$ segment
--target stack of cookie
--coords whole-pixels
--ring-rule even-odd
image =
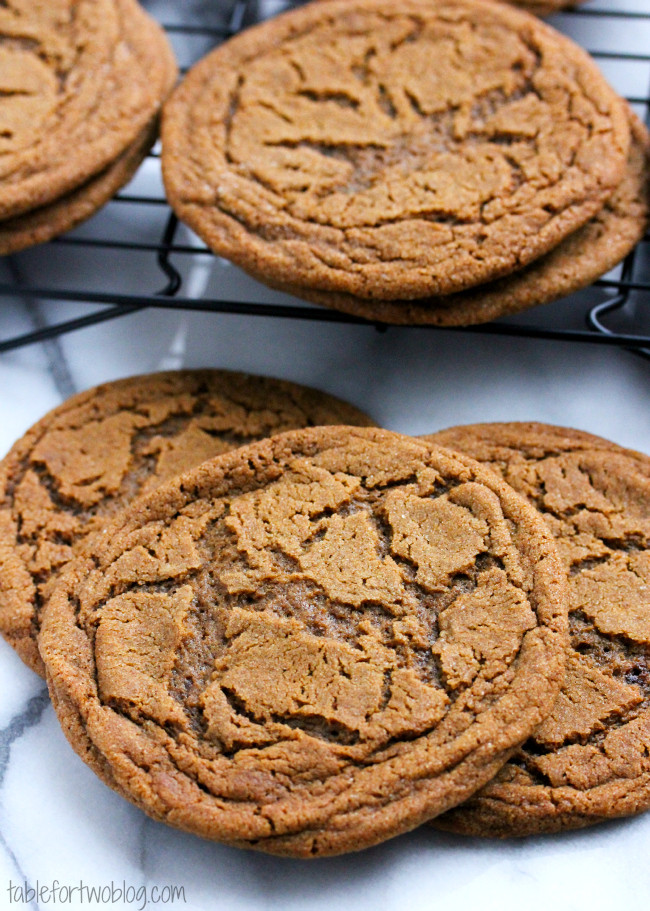
[[[348,405],[286,383],[205,370],[126,380],[79,395],[44,418],[11,451],[0,468],[0,614],[4,635],[37,670],[45,670],[57,713],[72,745],[104,781],[156,818],[228,843],[301,857],[358,849],[411,828],[465,799],[486,783],[550,710],[562,679],[566,625],[565,577],[550,534],[531,505],[480,464],[431,445],[367,426],[371,421]]]
[[[37,0],[8,0],[0,5],[0,253],[7,254],[50,239],[89,217],[129,180],[156,139],[158,110],[176,81],[177,69],[172,50],[162,30],[134,0],[61,0],[44,4]]]
[[[138,495],[148,493],[165,481],[202,462],[251,441],[296,428],[323,424],[372,425],[371,419],[351,406],[324,394],[291,383],[217,370],[194,370],[137,376],[99,386],[70,399],[38,421],[15,445],[0,465],[0,632],[31,668],[43,676],[44,670],[37,646],[41,610],[61,571],[94,532],[102,531],[110,517]]]
[[[438,827],[461,833],[496,836],[527,835],[579,827],[610,818],[633,814],[650,808],[650,458],[586,433],[540,424],[511,423],[457,427],[426,437],[430,442],[458,449],[487,465],[538,509],[552,532],[568,573],[570,644],[563,687],[551,714],[487,787],[465,804],[435,821]]]
[[[34,426],[0,464],[0,621],[2,633],[32,667],[45,675],[67,739],[103,781],[156,819],[225,843],[303,858],[358,850],[430,820],[442,828],[487,835],[553,831],[639,811],[650,805],[649,545],[650,537],[650,459],[586,434],[538,425],[488,425],[451,430],[418,440],[375,428],[369,418],[345,403],[289,383],[216,371],[184,371],[118,381],[76,396]]]
[[[346,312],[388,322],[460,325],[483,321],[571,293],[613,267],[643,235],[648,216],[648,133],[582,49],[531,14],[490,0],[403,0],[319,0],[242,33],[199,61],[169,100],[163,115],[163,173],[168,196],[176,212],[214,250],[268,285]]]

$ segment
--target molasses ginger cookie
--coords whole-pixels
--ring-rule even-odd
[[[353,407],[326,394],[285,381],[217,370],[191,370],[139,376],[108,383],[74,396],[40,420],[15,445],[0,464],[0,632],[30,667],[44,674],[37,646],[41,607],[62,567],[70,560],[83,540],[106,524],[110,516],[140,493],[145,493],[176,474],[239,445],[286,430],[319,424],[372,424],[369,418]]]
[[[105,169],[77,188],[50,203],[20,215],[0,221],[0,255],[7,255],[50,240],[73,228],[90,217],[114,196],[116,192],[131,179],[154,143],[157,135],[157,124],[152,124],[141,135],[138,140]]]
[[[287,855],[310,857],[361,849],[411,828],[468,796],[490,777],[551,708],[563,676],[566,629],[565,577],[551,536],[535,510],[492,473],[471,460],[387,431],[347,427],[319,427],[283,434],[222,455],[173,480],[127,507],[67,566],[45,609],[40,645],[55,706],[70,743],[102,779],[156,819],[215,840]]]
[[[371,301],[349,295],[315,291],[285,286],[278,289],[320,304],[371,320],[395,324],[413,324],[451,326],[461,326],[481,323],[559,299],[588,286],[622,260],[643,237],[647,229],[650,204],[650,140],[647,129],[630,109],[629,113],[632,137],[627,169],[624,178],[601,209],[581,228],[570,235],[551,251],[522,269],[496,280],[453,294],[419,300]]]
[[[238,35],[198,62],[171,97],[163,113],[163,173],[168,196],[177,213],[218,253],[271,284],[378,300],[413,299],[451,293],[500,277],[543,255],[596,214],[623,178],[631,139],[626,108],[582,49],[528,13],[488,0],[406,0],[398,5],[386,0],[330,0],[301,7]]]
[[[164,32],[134,0],[52,0],[48,4],[35,0],[7,0],[0,8],[0,219],[9,219],[43,207],[79,188],[109,167],[139,140],[145,130],[153,125],[161,103],[176,79],[176,63]]]
[[[492,781],[468,802],[435,821],[437,827],[467,834],[490,836],[518,836],[583,827],[606,819],[638,813],[650,807],[650,458],[589,434],[546,425],[512,423],[457,427],[431,436],[427,439],[462,451],[490,466],[539,510],[553,534],[569,574],[569,623],[571,647],[564,686],[552,713]]]

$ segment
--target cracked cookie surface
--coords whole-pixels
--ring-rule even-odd
[[[371,301],[356,297],[328,292],[307,291],[303,288],[275,286],[287,293],[364,318],[395,324],[413,324],[455,326],[476,324],[544,304],[573,293],[589,285],[620,262],[644,236],[648,226],[648,214],[650,210],[650,140],[647,129],[630,110],[632,141],[626,173],[622,181],[597,214],[548,253],[514,273],[467,290],[435,298],[407,301]]]
[[[476,835],[524,835],[582,827],[605,819],[637,813],[650,808],[650,458],[589,434],[542,424],[478,424],[453,428],[426,438],[464,452],[491,467],[541,512],[554,536],[569,573],[569,623],[571,647],[563,689],[552,713],[492,782],[463,806],[435,822],[441,828]]]
[[[207,459],[248,442],[286,430],[318,424],[372,424],[369,418],[352,406],[326,394],[285,381],[217,370],[189,370],[132,377],[99,386],[73,397],[40,420],[15,445],[0,464],[0,632],[32,669],[44,674],[37,646],[41,607],[59,573],[87,537],[104,526],[110,516],[136,496]]]
[[[381,300],[408,299],[454,292],[505,275],[547,252],[596,213],[624,176],[630,140],[626,109],[583,50],[531,15],[504,5],[478,0],[407,0],[398,7],[386,0],[336,0],[304,6],[233,38],[198,63],[166,104],[163,119],[163,173],[169,199],[178,213],[215,251],[269,282]]]
[[[70,743],[105,781],[155,818],[216,840],[277,853],[306,857],[357,850],[411,828],[464,798],[489,778],[550,709],[562,679],[566,629],[565,578],[549,533],[533,509],[478,463],[387,431],[336,426],[289,432],[223,455],[133,503],[67,568],[46,607],[40,642],[54,703]]]
[[[96,211],[113,197],[117,191],[131,179],[154,143],[157,135],[157,125],[152,125],[143,132],[136,142],[100,173],[92,176],[87,182],[49,203],[17,216],[0,221],[0,255],[7,255],[50,240],[71,229],[92,216]]]
[[[7,0],[0,5],[0,219],[8,219],[45,206],[81,186],[107,168],[138,140],[143,131],[153,123],[161,104],[176,78],[176,63],[164,32],[135,0],[55,0]]]

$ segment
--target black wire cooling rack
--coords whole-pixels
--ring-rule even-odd
[[[88,306],[91,311],[73,319],[65,319],[0,341],[0,353],[148,308],[169,308],[305,320],[366,324],[383,331],[389,327],[286,298],[280,300],[228,299],[227,294],[210,294],[214,281],[197,294],[187,290],[193,267],[218,260],[177,219],[168,207],[159,181],[154,192],[138,193],[131,184],[85,226],[44,246],[6,258],[5,282],[0,282],[0,298],[42,303],[62,301]],[[451,331],[473,332],[618,345],[650,358],[650,234],[646,236],[619,268],[579,294],[507,319]],[[650,47],[650,11],[607,7],[626,0],[602,0],[598,8],[592,3],[557,17],[554,24],[562,30],[588,36],[583,43],[605,71],[624,81],[618,87],[645,121],[650,123],[650,52],[643,50]],[[209,49],[261,18],[298,4],[279,0],[184,0],[172,7],[163,6],[160,13],[184,70]],[[117,277],[130,271],[139,277],[134,287],[115,291]],[[158,150],[152,151],[146,166],[157,169]],[[159,11],[157,0],[144,1],[155,16]],[[410,327],[418,331],[441,331],[430,326]]]

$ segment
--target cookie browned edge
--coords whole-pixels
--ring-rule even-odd
[[[103,170],[69,192],[47,204],[11,218],[0,220],[0,255],[7,255],[50,240],[75,227],[92,216],[122,187],[132,178],[158,137],[159,127],[159,112],[155,112],[152,119],[131,145]],[[170,53],[161,56],[164,72],[164,80],[161,84],[160,102],[164,101],[176,83],[178,71],[175,59]]]
[[[400,803],[391,801],[371,814],[370,835],[361,824],[360,838],[348,831],[330,831],[325,850],[318,851],[320,856],[361,849],[413,828],[435,814],[459,802],[491,778],[549,710],[561,684],[566,646],[566,618],[565,575],[550,535],[534,509],[490,471],[466,456],[422,444],[423,452],[438,451],[466,467],[467,477],[483,483],[496,492],[511,518],[518,517],[519,540],[526,538],[526,557],[534,568],[535,580],[531,596],[540,624],[526,636],[517,660],[525,669],[525,681],[517,677],[507,695],[468,733],[462,734],[455,758],[436,759],[425,754],[408,757],[408,773],[417,780],[417,793]],[[149,782],[147,769],[138,766],[139,739],[146,735],[131,722],[115,725],[100,723],[103,740],[115,738],[110,757],[94,743],[87,724],[90,713],[95,720],[104,708],[99,701],[92,659],[88,660],[90,646],[79,648],[83,632],[76,624],[72,590],[97,562],[90,546],[67,566],[47,605],[40,642],[46,664],[48,685],[65,734],[74,749],[105,783],[154,818],[175,827],[230,844],[296,857],[313,857],[313,832],[270,837],[263,843],[225,835],[217,822],[206,810],[198,827],[187,802],[163,784],[164,770],[157,781]],[[229,452],[175,479],[124,509],[105,530],[105,542],[126,528],[176,513],[196,497],[210,495],[217,474],[222,488],[273,462],[317,453],[320,439],[342,445],[351,436],[380,442],[388,436],[400,436],[387,431],[343,426],[293,431]],[[132,794],[131,782],[144,776],[155,810]],[[397,788],[405,771],[392,767],[387,773]],[[418,442],[405,437],[412,446]],[[466,761],[470,751],[474,761]]]
[[[85,184],[45,206],[0,222],[0,255],[7,255],[50,240],[70,230],[94,215],[122,187],[131,179],[155,142],[158,132],[156,123],[147,128],[133,145],[103,172],[93,177]]]
[[[538,785],[527,787],[500,781],[498,775],[466,803],[435,819],[432,824],[437,829],[467,836],[494,838],[527,837],[580,829],[642,812],[650,807],[650,771],[635,777],[633,791],[629,787],[629,779],[622,777],[582,792],[569,786],[561,787]],[[425,440],[456,448],[464,430],[468,430],[475,441],[484,438],[488,447],[498,446],[493,439],[493,427],[498,426],[503,445],[516,448],[523,434],[530,444],[538,434],[541,451],[547,450],[550,443],[557,452],[597,450],[621,454],[638,463],[638,467],[650,478],[650,457],[644,453],[621,446],[605,438],[581,430],[536,422],[511,422],[491,424],[487,423],[460,425],[422,436]]]
[[[641,452],[619,445],[603,437],[580,429],[548,424],[538,421],[513,421],[509,422],[480,422],[464,425],[457,425],[417,437],[427,442],[456,450],[452,442],[456,442],[464,431],[469,431],[474,439],[485,439],[487,445],[493,447],[493,427],[498,427],[505,445],[514,448],[519,446],[521,438],[524,434],[529,441],[538,438],[540,451],[548,451],[549,442],[557,453],[582,450],[606,450],[624,454],[650,467],[650,457]]]
[[[163,102],[176,81],[178,70],[174,52],[164,30],[137,0],[113,0],[123,31],[122,40],[127,39],[135,58],[134,66],[139,67],[148,77],[147,95],[143,96],[141,108],[128,127],[119,134],[114,134],[114,124],[108,123],[105,130],[93,142],[70,148],[70,154],[52,170],[34,168],[29,176],[12,187],[3,187],[0,180],[0,209],[2,219],[12,219],[43,208],[78,189],[86,187],[93,178],[104,174],[111,165],[134,148],[142,139],[143,131],[149,128],[159,113]],[[96,102],[101,113],[102,105],[100,96]]]
[[[205,368],[194,370],[167,371],[154,374],[138,375],[98,385],[73,396],[46,414],[17,440],[0,463],[0,634],[30,668],[42,677],[46,674],[37,646],[37,638],[39,630],[38,609],[34,602],[36,595],[32,577],[16,550],[18,530],[11,516],[11,507],[1,506],[11,486],[10,478],[12,470],[30,452],[42,435],[50,429],[52,422],[64,416],[68,412],[110,392],[137,387],[145,380],[149,382],[200,374],[220,374],[235,379],[240,376],[253,376],[230,371]],[[337,419],[341,424],[355,422],[373,427],[374,421],[354,406],[327,393],[293,382],[267,377],[254,377],[258,379],[267,379],[279,388],[286,388],[287,395],[299,395],[306,399],[305,406],[314,408],[315,418],[319,414],[315,403],[321,398],[329,407],[328,419],[332,418],[332,408],[338,412]],[[24,586],[33,593],[29,602],[19,593]]]
[[[397,325],[467,326],[482,323],[554,301],[587,287],[615,266],[642,240],[647,229],[650,210],[650,134],[635,113],[629,109],[632,140],[627,171],[621,183],[595,216],[551,251],[522,269],[495,281],[441,297],[418,300],[386,301],[371,301],[349,295],[318,291],[272,282],[276,290],[365,319]],[[261,274],[256,280],[270,284]]]
[[[327,15],[334,18],[338,10],[350,10],[349,0],[329,0],[320,3],[311,3],[246,30],[209,54],[197,63],[169,99],[163,110],[163,175],[168,200],[179,216],[218,254],[226,257],[254,277],[263,280],[272,287],[310,288],[314,291],[389,300],[397,296],[412,299],[430,296],[432,292],[444,294],[493,279],[540,257],[589,220],[601,207],[623,176],[629,143],[629,135],[624,102],[607,84],[587,53],[564,36],[527,12],[492,0],[474,0],[477,9],[492,8],[503,22],[512,22],[514,28],[523,23],[528,30],[556,42],[565,54],[578,60],[586,83],[598,86],[599,106],[603,106],[605,97],[614,132],[611,155],[608,159],[608,176],[600,175],[587,195],[558,214],[516,255],[510,250],[507,264],[502,253],[499,268],[486,266],[487,257],[474,257],[471,267],[463,260],[462,281],[460,264],[433,282],[430,270],[420,267],[403,276],[399,284],[404,289],[396,296],[397,280],[389,279],[386,269],[372,282],[353,269],[326,264],[322,251],[308,255],[304,242],[298,259],[297,246],[280,254],[276,248],[282,243],[281,231],[276,227],[277,242],[267,242],[238,218],[211,206],[187,198],[188,190],[184,138],[189,132],[195,86],[208,84],[215,79],[213,69],[238,67],[244,48],[249,59],[274,40],[281,41],[314,24]],[[197,166],[198,193],[205,197],[210,191]],[[356,8],[372,10],[379,0],[356,0]],[[263,208],[255,216],[256,224],[264,226]],[[412,10],[417,0],[409,0]],[[457,0],[464,5],[473,0]]]

